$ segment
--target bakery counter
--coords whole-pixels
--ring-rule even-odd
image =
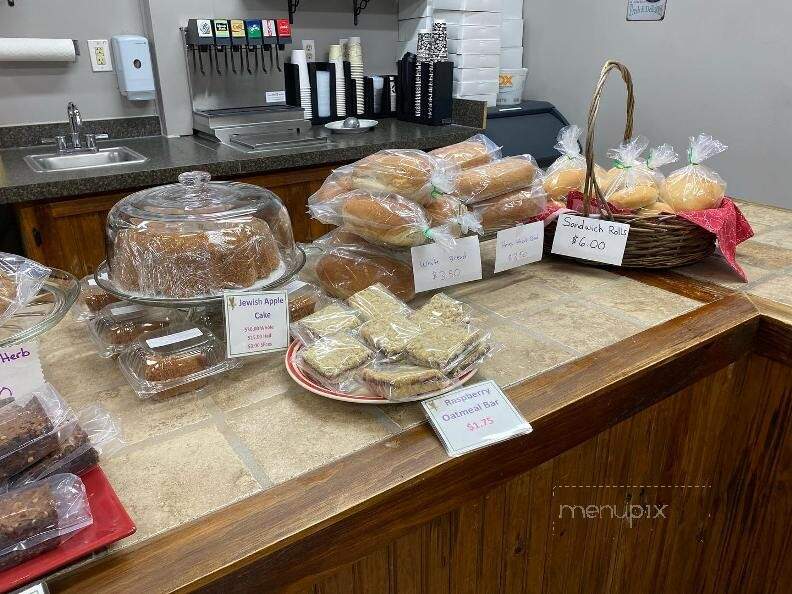
[[[777,242],[776,219],[758,206],[771,225],[741,248],[753,258],[748,266],[768,272],[746,295],[697,276],[717,272],[718,261],[707,262],[694,275],[603,270],[552,258],[493,276],[493,242],[483,244],[484,280],[447,289],[446,293],[470,305],[479,324],[488,327],[503,348],[479,370],[478,379],[495,379],[534,427],[533,433],[457,458],[449,458],[425,421],[419,404],[357,405],[324,399],[303,390],[287,376],[281,355],[252,359],[203,391],[163,401],[139,401],[112,361],[98,358],[83,325],[67,319],[40,341],[45,374],[74,407],[99,401],[122,422],[129,447],[102,465],[139,529],[135,535],[48,580],[52,592],[477,592],[494,583],[504,592],[524,591],[573,568],[570,584],[630,582],[658,577],[686,584],[697,568],[684,560],[699,554],[705,576],[719,574],[712,566],[731,554],[729,565],[743,569],[723,578],[711,591],[729,591],[759,566],[772,581],[781,525],[772,521],[773,512],[784,513],[780,469],[790,461],[782,441],[789,436],[792,345],[792,257]],[[611,523],[556,520],[560,503],[626,503],[636,498],[647,504],[667,503],[677,514],[666,524],[643,524],[629,531]],[[660,573],[653,573],[635,559],[611,560],[635,544]],[[756,537],[751,554],[725,545],[749,528]],[[762,509],[762,517],[734,517],[733,508],[748,502]],[[676,552],[670,561],[658,553],[666,545]],[[694,515],[702,522],[686,522],[683,507]]]
[[[386,148],[415,148],[428,150],[458,142],[475,134],[479,129],[460,125],[428,126],[386,118],[375,129],[365,134],[355,135],[330,134],[322,129],[317,133],[328,136],[327,146],[249,153],[193,137],[168,138],[163,136],[109,140],[97,144],[101,147],[123,145],[147,157],[145,163],[67,172],[35,173],[23,159],[32,152],[47,152],[43,147],[26,147],[0,150],[0,203],[24,203],[107,192],[116,192],[175,182],[179,174],[196,168],[210,172],[214,177],[227,178],[350,162]]]

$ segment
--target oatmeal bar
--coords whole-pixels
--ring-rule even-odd
[[[347,308],[342,305],[333,303],[310,315],[300,320],[299,324],[313,334],[319,337],[328,336],[346,330],[351,330],[356,328],[361,324],[361,320],[357,316],[354,311]]]
[[[446,325],[425,329],[423,333],[411,340],[406,349],[407,357],[417,365],[436,369],[445,370],[457,364],[459,358],[466,354],[473,345],[481,339],[482,333],[478,330],[469,329],[459,324],[446,324]]]
[[[360,374],[360,379],[377,394],[391,400],[401,400],[440,390],[449,384],[449,379],[438,370],[408,365],[394,365],[375,368],[364,368]]]
[[[309,369],[323,379],[332,381],[338,379],[346,373],[359,367],[373,358],[374,353],[354,337],[344,334],[336,334],[322,338],[306,349],[303,355],[303,361]]]
[[[392,358],[403,354],[408,342],[420,333],[421,329],[417,324],[401,314],[396,314],[386,318],[372,319],[360,326],[360,335],[369,346],[384,353],[388,357]]]
[[[439,293],[434,296],[414,314],[413,319],[422,325],[440,325],[448,322],[453,323],[466,323],[470,321],[469,312],[468,314],[469,307],[462,303],[449,297],[443,293]]]
[[[357,309],[366,320],[387,317],[396,313],[402,313],[410,309],[392,293],[381,284],[377,283],[367,288],[352,295],[348,300],[349,304]]]

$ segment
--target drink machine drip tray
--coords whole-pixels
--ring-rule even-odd
[[[257,134],[235,134],[230,137],[231,144],[238,148],[249,151],[256,151],[279,150],[291,148],[321,147],[329,145],[328,137],[287,133],[281,134],[255,133]]]

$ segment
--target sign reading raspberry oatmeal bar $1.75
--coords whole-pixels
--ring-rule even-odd
[[[227,357],[240,357],[282,350],[288,346],[289,338],[289,320],[288,297],[286,291],[249,292],[245,291],[225,291],[223,300],[224,306],[227,352]]]

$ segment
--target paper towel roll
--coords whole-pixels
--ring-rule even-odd
[[[76,56],[74,42],[70,39],[15,38],[0,38],[0,61],[41,62],[76,62]]]

